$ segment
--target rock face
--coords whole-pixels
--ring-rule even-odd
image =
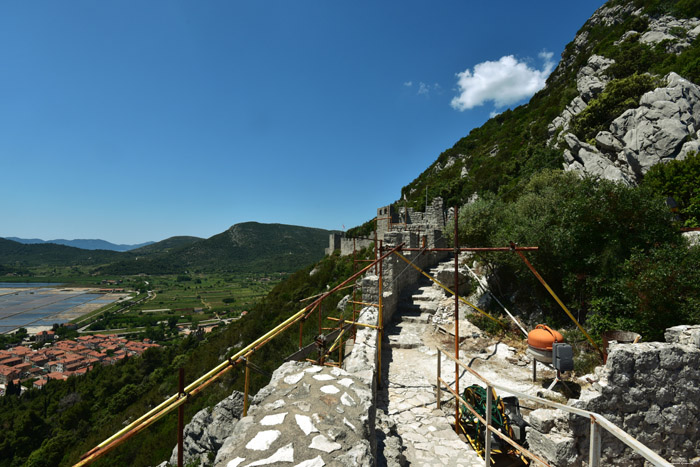
[[[216,453],[223,444],[242,414],[243,410],[243,394],[234,390],[231,395],[220,402],[211,410],[202,408],[185,427],[183,444],[184,450],[184,460],[185,464],[198,461],[203,465],[210,463]],[[173,450],[170,460],[170,465],[177,465],[177,445]]]
[[[572,118],[584,110],[589,102],[600,94],[611,79],[604,73],[615,61],[598,55],[592,55],[588,60],[587,65],[581,68],[577,75],[577,89],[580,95],[574,98],[561,114],[553,120],[548,127],[550,140],[558,130],[566,131],[569,127]]]
[[[612,122],[608,131],[600,132],[595,139],[595,146],[580,142],[572,135],[567,135],[572,119],[586,108],[589,103],[603,92],[611,79],[605,72],[615,61],[599,55],[590,55],[585,66],[578,70],[576,83],[578,94],[548,126],[549,139],[546,144],[565,148],[565,169],[634,185],[639,182],[648,169],[655,164],[672,159],[683,159],[688,152],[700,150],[698,105],[700,105],[700,88],[671,72],[667,77],[667,85],[646,94],[642,99],[638,108],[629,110]],[[613,26],[621,23],[631,15],[644,19],[645,29],[638,31],[626,31],[615,44],[636,40],[653,47],[660,45],[665,47],[668,53],[679,54],[690,46],[700,34],[700,18],[678,19],[671,16],[648,17],[631,2],[621,5],[600,7],[589,20],[587,26]],[[555,80],[574,63],[579,55],[590,53],[588,28],[584,27],[574,40],[565,57],[552,75]]]
[[[642,34],[639,40],[643,43],[653,46],[666,40],[666,51],[677,54],[688,48],[698,35],[700,35],[700,22],[697,18],[683,19],[677,19],[671,16],[662,16],[662,17],[650,19],[648,30]]]
[[[700,326],[679,326],[666,330],[667,343],[613,344],[605,366],[597,370],[599,380],[592,388],[583,390],[579,400],[569,401],[571,406],[599,413],[669,461],[677,464],[694,465],[700,461],[700,336]],[[532,426],[527,435],[532,452],[542,455],[557,466],[582,466],[588,457],[590,423],[587,419],[557,410],[537,409],[530,414],[530,422]],[[622,466],[643,466],[645,461],[603,429],[601,465]]]
[[[375,465],[374,456],[375,408],[372,391],[360,380],[344,370],[337,368],[314,366],[308,363],[287,362],[276,370],[270,383],[256,395],[248,415],[237,423],[234,434],[225,440],[214,461],[214,465],[233,467],[241,466],[274,465],[285,462],[291,465],[314,466],[334,465],[341,466],[364,466]]]
[[[667,84],[643,95],[637,108],[627,110],[610,124],[610,131],[600,131],[595,139],[595,146],[580,141],[572,134],[564,132],[563,141],[569,147],[565,152],[565,169],[635,185],[651,167],[657,163],[675,159],[683,160],[689,152],[700,150],[700,87],[682,78],[675,73],[669,73],[665,79]]]

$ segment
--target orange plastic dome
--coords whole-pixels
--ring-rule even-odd
[[[565,342],[562,334],[557,331],[552,329],[545,325],[539,323],[536,328],[529,332],[527,341],[529,346],[539,349],[551,351],[553,342]]]

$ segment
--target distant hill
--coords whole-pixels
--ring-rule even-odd
[[[263,224],[255,222],[248,222],[235,225],[223,232],[204,240],[198,240],[192,237],[175,237],[130,253],[128,258],[100,268],[100,272],[110,274],[134,274],[181,273],[185,271],[197,271],[208,272],[219,271],[242,272],[292,272],[321,259],[328,244],[328,237],[331,231],[321,229],[280,224]],[[163,252],[155,252],[159,247]],[[135,256],[140,253],[147,256]]]
[[[6,239],[0,237],[0,263],[9,267],[65,266],[83,265],[96,266],[116,261],[122,258],[127,253],[105,250],[89,250],[51,243],[25,244]]]
[[[47,243],[67,246],[89,250],[106,250],[123,252],[133,250],[153,244],[155,242],[147,242],[139,244],[130,245],[124,244],[116,244],[100,239],[76,239],[72,240],[60,239],[47,240],[37,239],[26,239],[15,237],[4,237],[9,240],[24,244],[43,244]]]
[[[143,255],[147,255],[166,252],[190,245],[193,243],[204,240],[202,238],[190,236],[174,236],[158,242],[147,244],[129,251],[134,254]]]
[[[263,224],[255,222],[249,222],[234,225],[226,231],[207,239],[185,236],[172,237],[157,243],[152,243],[130,251],[90,250],[44,242],[27,244],[0,238],[0,264],[10,267],[65,266],[81,265],[94,266],[96,272],[104,274],[157,274],[180,273],[187,271],[213,272],[217,271],[240,272],[293,272],[322,258],[331,232],[323,229],[277,224]]]

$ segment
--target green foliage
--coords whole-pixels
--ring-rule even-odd
[[[671,215],[661,199],[657,198],[646,188],[631,188],[605,180],[580,179],[574,174],[555,171],[546,171],[532,177],[516,199],[509,201],[493,196],[487,196],[462,208],[460,212],[460,243],[467,245],[490,246],[506,246],[512,241],[523,246],[538,246],[539,250],[526,255],[555,291],[581,319],[585,319],[592,301],[608,295],[601,285],[607,281],[627,274],[622,267],[635,251],[648,252],[660,245],[680,245],[680,237],[671,224]],[[516,254],[508,253],[486,255],[481,259],[497,271],[498,282],[506,289],[513,287],[507,295],[516,295],[524,308],[541,309],[553,320],[563,322],[568,320]]]
[[[579,139],[584,141],[595,137],[598,132],[608,130],[610,123],[627,109],[636,108],[642,95],[658,86],[659,80],[649,75],[634,74],[625,78],[614,80],[607,85],[604,92],[599,96],[591,101],[583,111],[572,119],[570,129]]]
[[[248,222],[235,225],[226,231],[205,240],[186,242],[181,246],[150,254],[144,258],[138,257],[133,253],[122,260],[99,268],[101,274],[180,274],[185,271],[204,272],[292,272],[323,257],[330,231],[320,229],[279,224],[262,224],[254,222]]]
[[[374,231],[376,227],[376,222],[373,218],[359,226],[354,227],[347,230],[346,235],[348,238],[352,237],[359,238],[357,237],[373,238]]]
[[[700,262],[700,247],[696,246],[688,249],[687,245],[664,244],[647,251],[637,251],[624,263],[621,274],[611,280],[599,281],[600,293],[591,303],[592,315],[589,323],[593,331],[597,333],[612,329],[624,329],[640,333],[647,340],[663,340],[663,333],[666,328],[681,324],[694,324],[700,321],[700,271],[697,267]]]
[[[683,160],[674,160],[667,163],[654,165],[644,177],[643,183],[658,195],[673,197],[679,206],[679,214],[686,227],[700,227],[700,154],[691,153]]]
[[[117,260],[123,257],[126,253],[104,250],[87,250],[56,244],[25,244],[5,239],[0,237],[0,263],[10,265],[16,268],[23,268],[41,266],[85,265],[94,266]]]

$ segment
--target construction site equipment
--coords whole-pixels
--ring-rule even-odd
[[[573,351],[571,345],[564,343],[554,343],[552,349],[552,362],[555,369],[559,372],[564,372],[574,370]]]
[[[504,435],[520,444],[525,445],[525,428],[527,424],[519,412],[519,400],[515,397],[509,397],[507,401],[497,396],[494,388],[489,388],[492,397],[487,397],[487,389],[479,385],[471,385],[464,390],[462,397],[466,404],[462,403],[459,408],[460,418],[460,427],[469,442],[480,457],[485,458],[487,429],[481,420],[486,418],[490,412],[490,425]],[[520,451],[493,434],[489,432],[490,454],[507,454],[521,458],[524,463],[528,464],[528,460]],[[467,408],[467,403],[482,418],[478,417]]]
[[[552,363],[552,349],[554,343],[565,342],[562,334],[546,325],[542,324],[538,324],[533,330],[529,332],[527,340],[528,344],[528,353],[535,359],[544,363]]]

